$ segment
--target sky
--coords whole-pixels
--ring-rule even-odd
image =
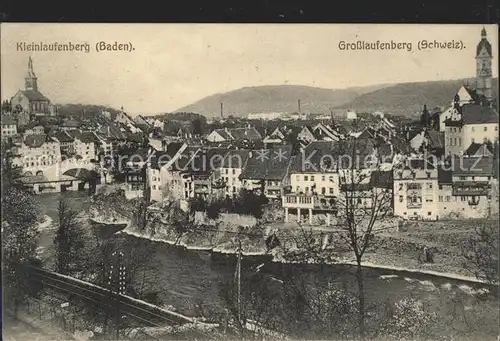
[[[24,86],[28,57],[32,57],[39,90],[56,104],[69,103],[98,104],[121,108],[132,114],[149,114],[171,112],[212,94],[225,92],[249,86],[292,84],[334,89],[381,84],[456,79],[475,76],[475,52],[483,25],[351,24],[94,24],[1,23],[1,86],[2,100],[8,99]],[[376,40],[412,43],[412,50],[340,50],[339,43],[361,41],[377,43]],[[78,51],[23,51],[18,45],[25,43],[89,44],[90,52]],[[493,76],[498,77],[498,26],[486,25],[488,39],[493,46]],[[461,42],[463,49],[418,49],[418,43],[423,40],[445,42]],[[96,44],[100,42],[131,44],[133,51],[96,51]]]

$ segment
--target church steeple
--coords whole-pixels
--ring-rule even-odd
[[[33,62],[31,57],[30,55],[28,62],[28,71],[25,77],[25,90],[28,91],[38,91],[37,82],[37,78],[33,70]]]
[[[490,43],[487,38],[487,34],[484,26],[481,32],[481,39],[477,46],[476,53],[476,90],[477,94],[484,97],[488,102],[491,102],[493,98],[492,81],[492,47]]]

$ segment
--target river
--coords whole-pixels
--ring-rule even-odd
[[[210,254],[210,252],[189,250],[175,246],[127,235],[123,233],[115,234],[109,227],[95,226],[88,224],[88,228],[98,228],[108,238],[119,238],[128,244],[149,249],[152,253],[152,257],[145,272],[147,283],[151,286],[151,290],[157,292],[161,301],[176,308],[180,312],[192,316],[216,312],[220,313],[226,306],[221,296],[221,287],[234,279],[236,259],[233,255]],[[435,298],[442,298],[444,293],[449,296],[455,293],[473,296],[473,292],[485,286],[430,275],[366,268],[364,274],[368,302],[382,301],[388,297],[392,299],[412,296],[420,299]],[[279,286],[285,280],[284,275],[302,279],[307,283],[316,287],[331,283],[335,283],[347,290],[356,291],[356,284],[353,269],[348,266],[295,265],[274,263],[264,255],[257,257],[244,257],[242,264],[242,271],[245,278],[253,274],[265,274],[265,279]],[[37,195],[37,199],[48,216],[57,222],[57,195]],[[54,231],[50,226],[41,231],[40,246],[47,251],[52,241]],[[75,207],[85,209],[91,200],[83,193],[71,194]],[[491,296],[480,304],[487,304],[487,311],[497,311],[498,307],[495,296]],[[242,291],[246,288],[244,282]]]

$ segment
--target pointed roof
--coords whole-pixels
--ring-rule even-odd
[[[486,49],[487,52],[490,57],[492,57],[492,48],[490,43],[487,39],[487,35],[484,26],[481,32],[481,39],[477,46],[476,55],[477,56],[478,56],[483,48]]]
[[[28,65],[28,70],[25,78],[37,78],[33,70],[33,62],[31,56],[29,56]]]

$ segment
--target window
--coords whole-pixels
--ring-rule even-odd
[[[475,176],[472,176],[472,180],[475,180]]]
[[[325,176],[323,174],[322,179],[322,181],[325,181]]]
[[[468,180],[467,179],[467,177],[461,176],[458,178],[462,181]]]
[[[326,194],[326,189],[327,188],[323,187],[321,188],[321,192],[323,195]]]
[[[485,125],[484,129],[485,133],[487,131],[487,127]]]
[[[308,175],[304,176],[304,181],[308,181],[308,176],[306,176]]]
[[[333,182],[334,181],[334,177],[332,176],[330,176],[329,179],[330,182]]]
[[[311,176],[311,181],[314,181],[314,176]]]
[[[439,200],[438,198],[439,202],[443,202],[443,196],[439,196]]]
[[[472,127],[471,130],[473,132],[476,130],[474,129],[476,128]]]
[[[156,185],[152,185],[152,189],[155,190],[156,190]]]
[[[309,187],[305,187],[305,193],[308,193],[309,191]]]
[[[332,194],[333,194],[333,188],[329,188],[329,193]]]
[[[428,212],[428,216],[431,216],[432,214],[432,212]]]
[[[401,183],[400,185],[399,183],[399,191],[402,191],[404,186],[405,185]]]
[[[225,169],[225,174],[228,174],[228,169]]]
[[[232,169],[232,174],[235,175],[236,171],[235,173],[235,169]]]
[[[432,183],[427,183],[427,189],[432,189],[433,188]]]
[[[461,197],[461,201],[466,201],[467,199],[467,197],[463,196]]]
[[[426,202],[433,202],[433,197],[431,196],[426,196]]]
[[[296,175],[296,181],[300,181],[300,175]]]
[[[426,172],[428,180],[429,179],[431,178],[431,173],[430,172]]]
[[[451,197],[450,196],[446,196],[446,202],[450,202]]]
[[[399,197],[399,201],[400,203],[403,202],[404,198],[401,194]]]

